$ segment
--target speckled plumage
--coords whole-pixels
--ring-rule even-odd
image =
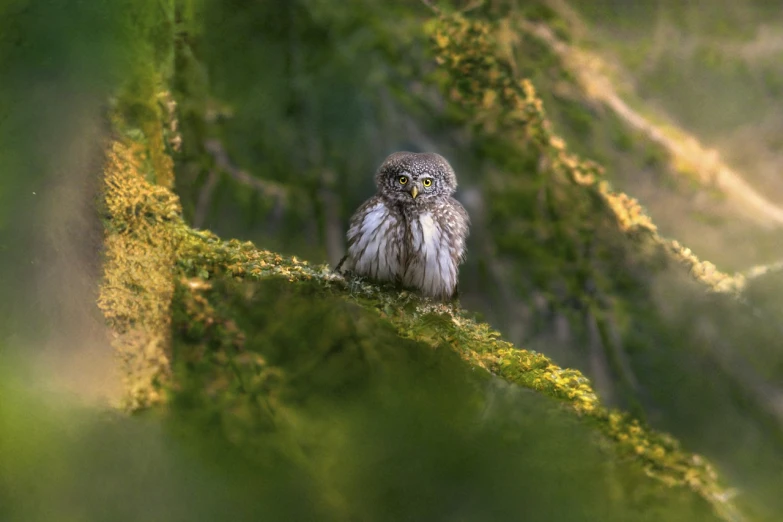
[[[454,296],[458,279],[458,266],[465,260],[465,243],[469,228],[469,216],[461,204],[452,197],[457,185],[456,177],[452,168],[442,156],[432,153],[397,152],[388,156],[375,175],[378,192],[358,209],[351,219],[347,235],[348,252],[338,268],[381,282],[395,282],[416,290],[427,296],[444,300]]]

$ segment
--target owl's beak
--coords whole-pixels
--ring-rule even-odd
[[[410,193],[413,199],[417,199],[416,198],[419,192],[418,187],[415,185],[413,185],[410,191]]]

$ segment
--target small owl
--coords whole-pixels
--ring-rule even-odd
[[[381,282],[393,282],[418,291],[424,295],[446,301],[456,295],[458,276],[458,265],[464,260],[469,226],[469,216],[461,204],[451,197],[457,186],[455,173],[446,159],[435,153],[396,152],[387,157],[375,175],[377,194],[362,205],[351,218],[347,236],[348,252],[337,268]]]

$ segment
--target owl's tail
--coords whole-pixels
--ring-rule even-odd
[[[342,257],[342,258],[338,263],[334,270],[334,271],[338,273],[342,273],[341,269],[344,263],[348,258],[348,254],[347,254]]]

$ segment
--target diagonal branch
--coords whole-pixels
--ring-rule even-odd
[[[276,198],[280,204],[287,198],[287,190],[282,185],[255,177],[249,173],[235,166],[230,159],[221,142],[216,139],[209,139],[204,142],[205,150],[209,153],[219,170],[226,172],[230,177],[239,183],[249,187],[257,191],[266,196]]]
[[[746,280],[750,280],[772,273],[783,271],[783,259],[775,262],[763,265],[756,265],[740,273],[744,276]]]
[[[209,172],[207,180],[199,194],[193,220],[193,228],[202,228],[204,225],[211,200],[212,194],[216,186],[219,179],[218,171],[211,169]]]

